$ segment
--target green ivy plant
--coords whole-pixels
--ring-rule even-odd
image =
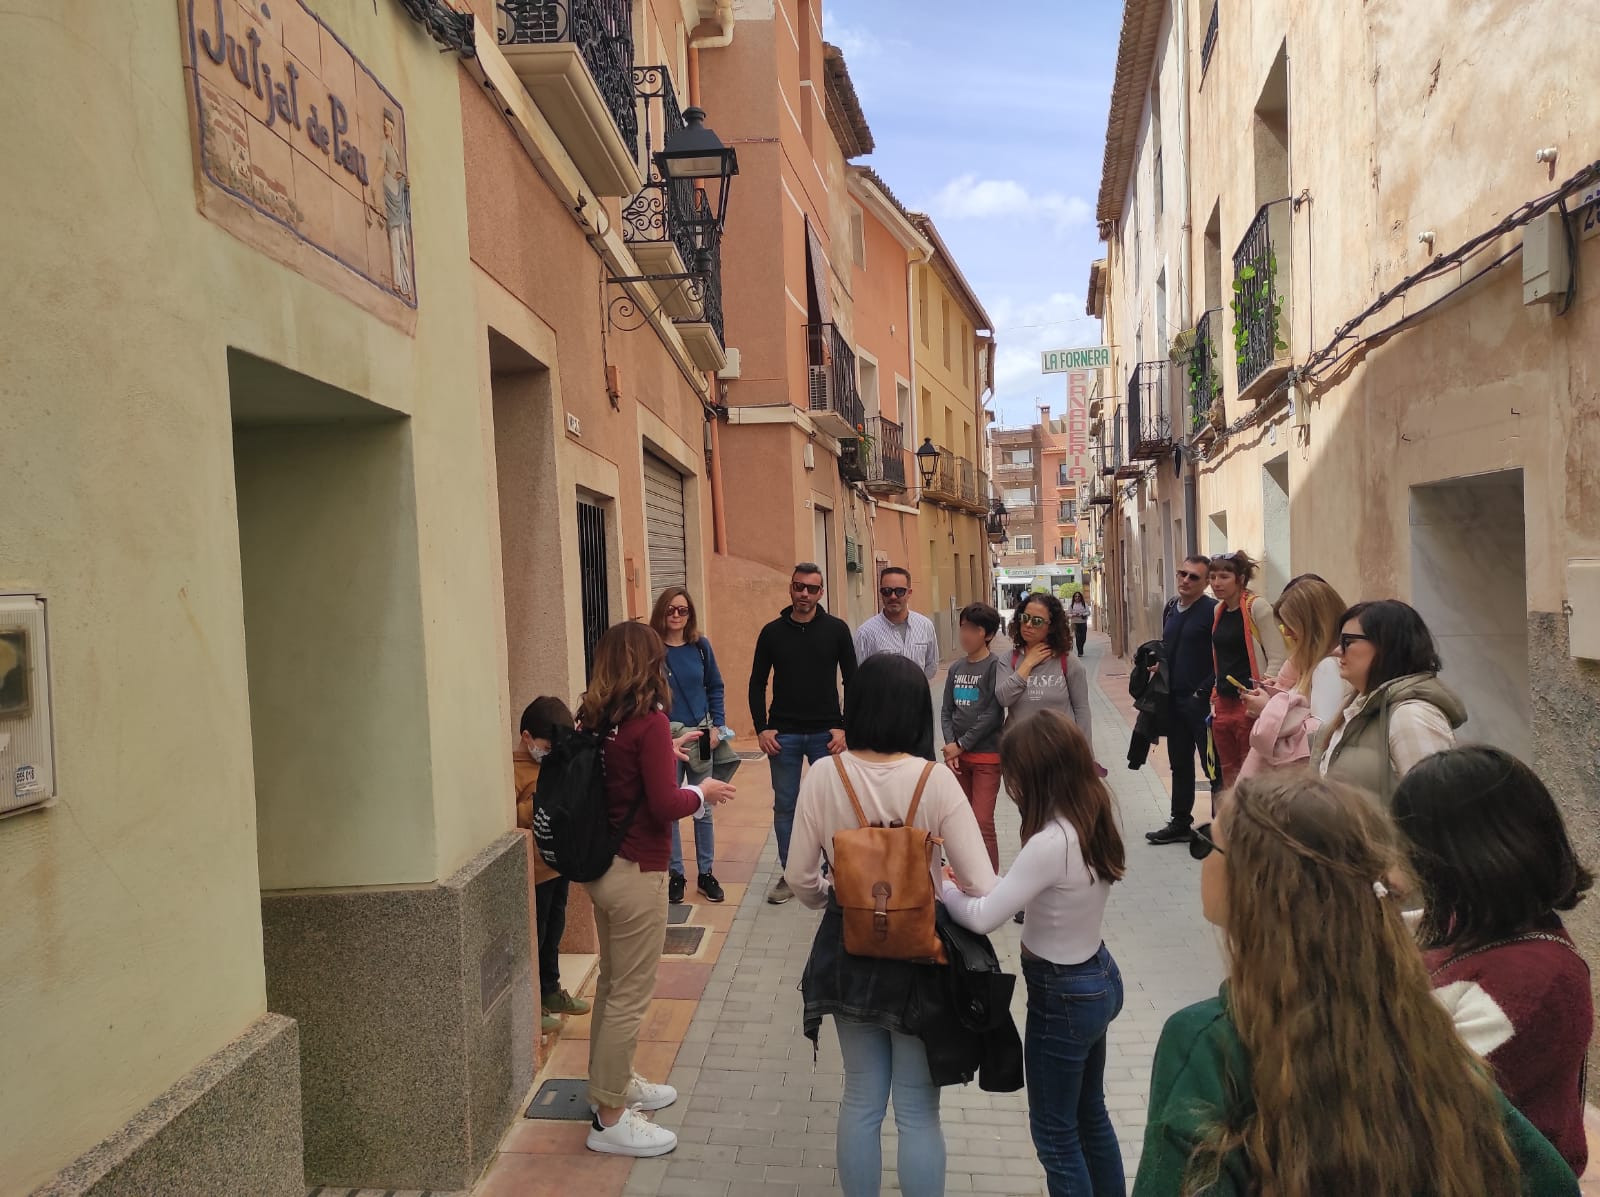
[[[1198,427],[1207,419],[1214,402],[1220,399],[1222,392],[1222,379],[1217,367],[1216,342],[1212,337],[1203,342],[1198,338],[1197,330],[1189,330],[1174,339],[1174,360],[1183,362],[1187,370],[1189,404],[1193,426]],[[1178,357],[1179,342],[1182,342],[1182,357]]]
[[[1252,336],[1264,336],[1270,338],[1274,354],[1286,351],[1289,345],[1281,338],[1282,300],[1275,297],[1278,268],[1275,251],[1269,248],[1264,270],[1252,265],[1244,266],[1232,283],[1234,297],[1229,304],[1235,318],[1232,327],[1237,365],[1244,365],[1253,348]],[[1265,330],[1252,334],[1252,329],[1264,325]]]

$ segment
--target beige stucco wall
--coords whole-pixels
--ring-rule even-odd
[[[425,726],[384,727],[385,693],[366,694],[379,716],[363,735],[425,734],[429,768],[405,779],[432,849],[396,851],[381,839],[354,848],[344,866],[368,880],[428,880],[448,874],[509,823],[509,769],[498,733],[498,599],[489,582],[490,541],[468,280],[457,68],[395,5],[323,0],[318,12],[406,105],[420,307],[414,340],[272,261],[198,216],[176,3],[86,9],[38,0],[0,17],[0,71],[21,85],[0,145],[10,166],[0,222],[0,256],[8,265],[0,410],[0,583],[49,595],[60,800],[53,808],[0,822],[0,1007],[8,1032],[0,1045],[0,1193],[26,1192],[247,1026],[265,1008],[251,742],[226,351],[232,345],[410,416],[417,566],[416,627],[427,685]],[[342,794],[325,788],[320,801],[337,810]]]

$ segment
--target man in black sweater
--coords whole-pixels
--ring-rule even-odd
[[[1195,797],[1195,758],[1198,751],[1205,774],[1216,792],[1217,780],[1207,756],[1207,719],[1215,678],[1212,648],[1212,627],[1216,601],[1204,593],[1209,580],[1209,560],[1202,556],[1187,557],[1177,571],[1177,597],[1166,606],[1163,633],[1164,654],[1169,668],[1170,687],[1167,726],[1167,744],[1172,781],[1170,824],[1145,836],[1151,844],[1187,843],[1190,839]]]
[[[795,565],[790,584],[791,605],[763,628],[756,643],[749,686],[749,707],[761,750],[768,756],[774,794],[774,826],[777,837],[780,871],[786,864],[803,762],[814,762],[845,750],[839,679],[848,687],[857,662],[850,630],[845,622],[828,614],[819,603],[824,579],[819,565],[806,562]],[[793,896],[782,876],[767,894],[768,903],[783,904]],[[767,705],[768,676],[772,676],[772,703]]]

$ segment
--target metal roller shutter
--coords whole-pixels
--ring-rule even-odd
[[[687,583],[685,502],[683,478],[674,467],[647,452],[644,456],[645,510],[648,555],[652,602],[667,586],[683,586]]]

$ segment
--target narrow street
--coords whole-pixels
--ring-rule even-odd
[[[834,1133],[844,1077],[836,1037],[826,1024],[816,1062],[802,1033],[798,985],[818,918],[796,902],[774,908],[763,897],[777,870],[767,769],[757,760],[740,769],[740,799],[718,815],[718,865],[730,898],[723,908],[706,906],[691,894],[691,923],[712,929],[695,959],[666,958],[639,1057],[641,1070],[654,1079],[666,1074],[681,1095],[678,1103],[656,1117],[679,1133],[680,1145],[669,1157],[634,1162],[596,1157],[583,1149],[585,1124],[523,1120],[506,1136],[499,1159],[476,1192],[477,1197],[612,1197],[616,1194],[668,1197],[816,1197],[836,1193]],[[1214,992],[1222,976],[1215,934],[1200,918],[1195,866],[1182,848],[1150,848],[1142,833],[1163,823],[1168,804],[1162,779],[1149,768],[1131,773],[1125,766],[1129,727],[1112,696],[1123,687],[1103,636],[1092,635],[1088,644],[1097,755],[1111,770],[1109,780],[1120,804],[1129,860],[1128,878],[1114,888],[1106,919],[1106,939],[1124,975],[1127,1004],[1112,1028],[1106,1093],[1131,1179],[1142,1143],[1151,1059],[1163,1022],[1172,1011]],[[987,1094],[974,1085],[943,1092],[950,1193],[1038,1195],[1043,1182],[1028,1133],[1025,1093]],[[546,1077],[584,1075],[586,1020],[574,1020],[554,1053]],[[999,814],[1003,864],[1017,851],[1018,823],[1016,808],[1002,799]],[[1018,972],[1019,931],[1009,924],[993,938],[1007,971]],[[886,1188],[895,1192],[893,1114],[885,1123]],[[1025,994],[1019,983],[1014,1010],[1020,1032],[1025,1018]],[[942,693],[943,671],[932,685]]]

